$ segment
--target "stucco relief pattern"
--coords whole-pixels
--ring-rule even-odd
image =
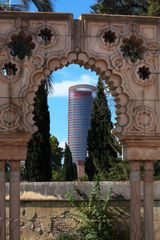
[[[151,108],[142,106],[134,110],[134,118],[135,120],[134,125],[137,130],[141,131],[154,132],[155,130],[156,125],[157,121],[157,118],[154,111]]]
[[[1,12],[0,19],[0,131],[0,159],[2,163],[6,160],[11,162],[11,197],[11,210],[15,209],[15,215],[11,213],[11,235],[12,229],[19,229],[18,224],[15,228],[14,218],[17,220],[19,209],[18,205],[14,208],[19,189],[19,176],[18,172],[14,174],[12,170],[18,170],[20,160],[26,160],[27,144],[33,132],[38,131],[33,119],[34,101],[35,95],[42,81],[51,73],[69,64],[74,63],[96,72],[102,80],[106,81],[115,100],[116,110],[116,122],[113,131],[118,137],[123,147],[123,154],[124,160],[132,161],[131,166],[131,233],[132,239],[139,235],[140,229],[140,196],[139,192],[140,182],[139,175],[132,173],[140,171],[140,161],[145,161],[144,170],[144,191],[145,219],[145,235],[151,239],[153,234],[152,192],[152,180],[153,166],[152,161],[160,159],[160,105],[159,52],[159,18],[101,15],[82,15],[79,20],[74,20],[72,14],[42,13],[23,13]]]
[[[86,49],[89,55],[96,56],[98,51],[100,56],[108,62],[108,68],[112,71],[107,77],[107,81],[110,87],[112,95],[115,96],[117,119],[114,131],[117,135],[130,135],[134,134],[137,136],[143,136],[151,133],[157,133],[159,114],[157,110],[157,104],[159,101],[159,97],[157,94],[157,89],[159,86],[157,85],[158,75],[156,74],[158,65],[157,53],[159,48],[159,46],[156,29],[156,23],[147,23],[139,19],[139,21],[130,18],[124,23],[123,16],[118,22],[116,18],[112,17],[104,23],[102,17],[98,20],[93,22],[91,16],[84,16],[85,21],[84,24],[87,34],[86,35]],[[122,47],[125,43],[129,44],[130,42],[135,43],[135,49],[129,49],[137,58],[133,60],[122,52]],[[110,34],[112,43],[104,39],[104,33],[106,33],[105,38]],[[117,85],[117,78],[121,79]],[[141,112],[135,114],[138,110]],[[126,45],[128,49],[130,46]]]
[[[14,105],[12,104],[8,104],[3,106],[0,108],[0,126],[1,130],[13,130],[18,129],[19,124],[20,120],[20,109]]]
[[[14,106],[14,113],[8,114],[14,119],[12,115],[16,116],[16,122],[7,119],[8,112],[1,109],[1,117],[0,128],[7,131],[18,130],[31,133],[37,130],[33,120],[33,107],[35,94],[44,78],[52,72],[74,62],[75,63],[95,71],[100,77],[108,83],[111,93],[115,99],[117,119],[113,132],[119,136],[136,134],[142,136],[158,131],[159,111],[157,107],[159,103],[158,86],[158,75],[156,74],[158,67],[158,53],[159,45],[157,33],[158,21],[151,23],[144,18],[133,17],[128,17],[127,21],[122,16],[82,15],[80,20],[75,23],[71,14],[47,14],[42,19],[40,14],[34,15],[30,13],[21,14],[17,13],[13,16],[5,15],[3,12],[0,22],[0,59],[1,63],[0,74],[0,84],[4,87],[0,89],[0,109],[10,105],[10,101]],[[16,35],[21,34],[28,39],[30,35],[30,44],[34,45],[30,52],[29,56],[25,55],[24,59],[19,59],[17,55],[11,54],[10,42]],[[135,62],[125,56],[122,51],[122,45],[131,39],[138,43],[145,51],[137,58]],[[15,69],[8,70],[9,74],[4,73],[4,66],[10,66]],[[141,76],[140,70],[145,71],[148,70],[145,76]],[[6,28],[2,27],[2,23],[6,23]]]

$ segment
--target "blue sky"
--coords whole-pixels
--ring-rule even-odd
[[[50,118],[51,122],[50,126],[51,130],[51,134],[53,134],[57,137],[59,141],[61,146],[64,146],[64,143],[67,142],[68,134],[68,88],[73,85],[82,83],[96,85],[98,78],[95,73],[80,67],[77,65],[70,65],[53,73],[53,79],[54,83],[53,88],[53,93],[50,95],[48,100],[50,113]],[[90,13],[90,6],[95,3],[95,0],[56,0],[54,3],[56,13],[57,12],[63,12],[72,13],[74,16],[74,18],[78,18],[82,13]]]
[[[90,13],[90,6],[94,4],[97,1],[93,0],[86,0],[88,1],[84,0],[55,0],[54,3],[55,7],[55,11],[58,12],[66,12],[74,14],[74,18],[78,18],[81,14],[88,13]]]
[[[54,8],[55,12],[59,12],[72,13],[74,16],[74,18],[77,18],[82,14],[86,13],[90,13],[90,6],[94,4],[97,1],[95,0],[61,0],[52,0],[52,1],[54,4]],[[22,1],[20,0],[0,0],[0,3],[5,3],[10,2],[12,4],[22,4]],[[32,3],[32,5],[30,9],[30,11],[36,11],[36,9]]]

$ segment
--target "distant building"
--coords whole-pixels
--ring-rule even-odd
[[[84,175],[84,163],[86,158],[87,152],[87,141],[88,131],[90,124],[92,108],[93,98],[93,93],[96,91],[96,87],[89,85],[83,84],[85,85],[76,85],[69,88],[69,94],[68,115],[68,142],[70,149],[72,153],[73,162],[75,162],[77,166],[78,176],[80,177]]]

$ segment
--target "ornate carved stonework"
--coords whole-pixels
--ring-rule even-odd
[[[115,100],[116,106],[116,123],[113,131],[119,138],[125,150],[132,138],[142,142],[146,137],[151,144],[153,138],[160,138],[160,120],[159,67],[159,41],[157,33],[159,30],[159,22],[158,18],[111,16],[113,15],[82,15],[80,19],[75,21],[71,14],[23,13],[18,13],[2,12],[0,18],[0,59],[1,63],[0,74],[0,129],[1,133],[0,140],[5,132],[30,135],[38,129],[34,125],[33,114],[34,106],[33,108],[35,94],[44,78],[52,72],[70,64],[75,63],[86,68],[94,71],[99,75],[101,79],[106,81]],[[19,53],[18,44],[22,44],[23,46]],[[12,139],[16,140],[16,134]]]
[[[143,106],[140,107],[134,110],[135,127],[138,131],[143,131],[144,133],[147,132],[155,132],[156,128],[157,118],[154,111],[150,108]]]
[[[153,186],[152,181],[153,165],[152,161],[160,159],[160,62],[159,54],[160,54],[159,34],[160,30],[159,18],[153,18],[147,17],[85,14],[81,16],[79,20],[74,20],[72,14],[48,13],[1,12],[0,17],[0,118],[0,164],[1,200],[0,198],[1,216],[0,227],[3,231],[1,233],[3,239],[5,239],[5,218],[5,196],[4,171],[5,161],[10,161],[11,166],[10,183],[10,237],[14,239],[20,239],[20,224],[18,215],[20,206],[19,195],[19,162],[26,159],[27,144],[33,132],[37,131],[37,126],[35,126],[33,113],[34,109],[34,100],[36,92],[44,79],[51,73],[70,64],[75,63],[86,68],[95,71],[99,76],[101,80],[105,80],[115,101],[116,113],[116,121],[113,132],[119,139],[123,148],[123,158],[131,162],[131,232],[130,236],[131,240],[140,240],[140,208],[141,204],[140,191],[140,162],[145,160],[144,167],[144,218],[145,239],[153,239]]]
[[[9,131],[18,129],[20,122],[20,115],[21,117],[20,109],[17,107],[13,105],[9,104],[7,105],[5,105],[0,108],[0,129],[3,130],[8,131],[9,129]]]

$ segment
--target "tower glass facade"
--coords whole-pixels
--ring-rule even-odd
[[[74,161],[77,165],[84,165],[84,162],[86,158],[87,152],[87,139],[88,131],[90,124],[92,108],[93,98],[93,94],[96,90],[95,86],[89,85],[76,85],[71,87],[70,87],[69,91],[68,118],[68,142],[70,149],[72,153],[73,163]]]

